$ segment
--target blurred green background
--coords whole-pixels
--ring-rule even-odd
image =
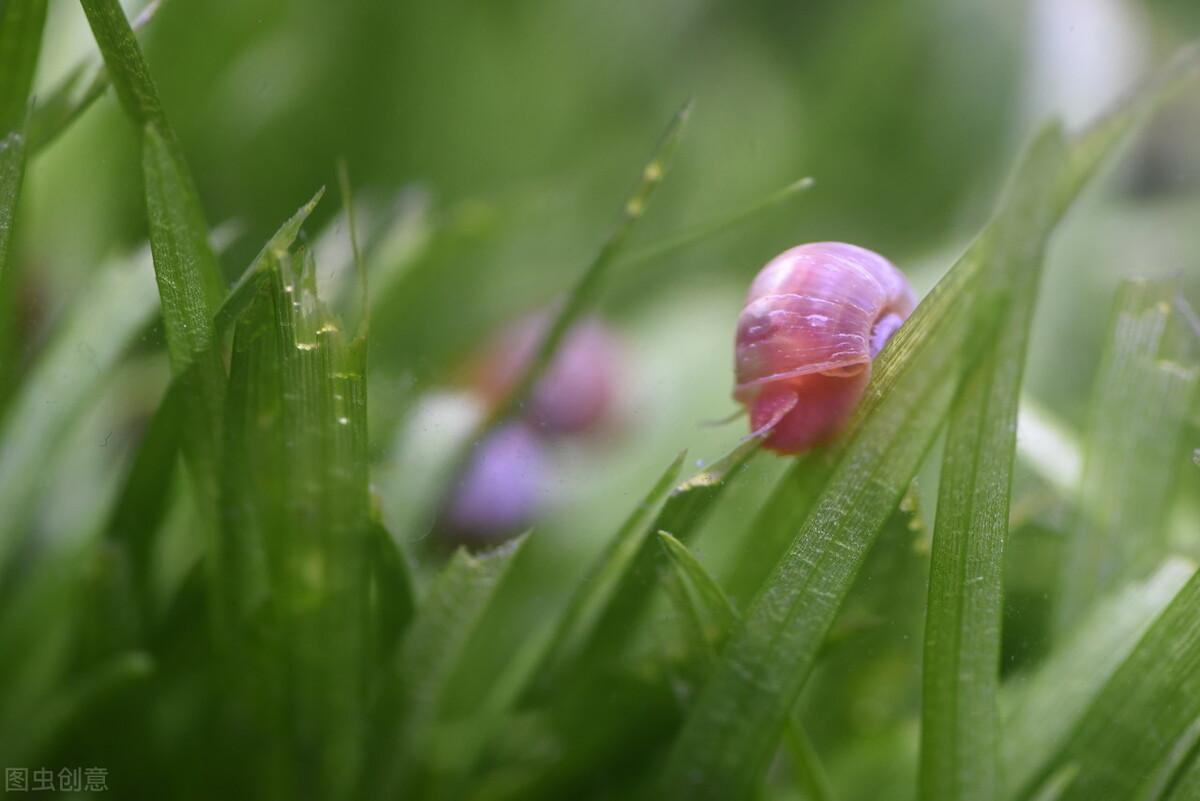
[[[611,491],[631,492],[681,447],[712,457],[741,430],[700,428],[699,421],[728,414],[733,323],[747,281],[768,258],[791,244],[837,238],[881,251],[908,272],[920,291],[928,288],[985,218],[1011,158],[1034,123],[1054,111],[1078,125],[1200,28],[1200,12],[1187,0],[1035,0],[1025,3],[960,0],[757,2],[682,0],[591,2],[320,2],[316,0],[168,1],[142,36],[154,74],[198,180],[211,223],[230,222],[237,233],[223,258],[229,277],[237,275],[276,225],[321,185],[334,185],[335,162],[345,156],[380,238],[391,233],[394,247],[378,249],[372,375],[373,439],[382,475],[395,466],[393,436],[430,392],[448,385],[465,358],[504,321],[551,300],[574,280],[616,218],[620,200],[669,115],[689,96],[697,100],[695,116],[673,171],[630,249],[738,210],[806,174],[817,187],[717,237],[669,256],[614,271],[603,311],[627,346],[620,426],[583,456],[566,452],[560,493],[597,499],[596,530],[611,527]],[[1047,280],[1029,374],[1030,393],[1070,425],[1079,426],[1114,283],[1121,274],[1196,273],[1194,226],[1200,183],[1200,99],[1192,95],[1158,120],[1119,173],[1061,233]],[[98,263],[133,250],[146,235],[133,138],[112,97],[106,97],[31,166],[20,234],[22,324],[29,357]],[[44,91],[93,48],[82,13],[72,2],[53,3],[38,86]],[[166,373],[152,355],[119,388],[132,408],[151,407]],[[318,267],[332,277],[348,268],[348,253],[334,242]],[[325,201],[311,230],[337,213],[337,202]],[[150,355],[161,337],[152,331],[143,349]]]
[[[716,0],[498,1],[169,0],[141,37],[171,120],[177,128],[212,224],[229,223],[234,238],[222,257],[228,277],[237,276],[275,227],[322,185],[336,186],[336,160],[345,157],[367,221],[374,285],[370,388],[374,488],[393,534],[414,545],[429,533],[418,510],[435,462],[465,428],[470,400],[455,389],[460,366],[504,322],[553,300],[577,277],[616,219],[622,199],[668,118],[690,96],[697,107],[673,169],[629,249],[653,245],[685,229],[738,211],[805,174],[817,186],[729,231],[664,258],[615,267],[600,310],[623,344],[617,418],[603,434],[553,445],[546,517],[520,566],[538,592],[511,599],[513,627],[560,597],[652,478],[684,447],[696,463],[715,458],[744,434],[743,423],[714,428],[701,423],[732,412],[732,336],[745,285],[767,259],[797,242],[836,238],[883,252],[909,274],[920,293],[928,289],[984,221],[1012,157],[1035,123],[1054,112],[1079,125],[1200,29],[1200,6],[1190,0],[906,0],[720,2]],[[1027,394],[1069,433],[1081,429],[1114,287],[1122,276],[1182,274],[1193,303],[1200,295],[1200,97],[1194,92],[1157,119],[1110,179],[1091,192],[1054,241],[1027,371]],[[135,250],[146,236],[134,136],[112,97],[106,97],[30,166],[19,233],[19,325],[27,364],[98,265]],[[159,332],[153,327],[106,385],[54,475],[48,477],[41,528],[64,538],[87,531],[168,377]],[[696,550],[718,567],[732,550],[753,545],[731,537],[758,508],[782,463],[760,458],[706,527]],[[44,90],[95,48],[77,4],[53,3],[38,86]],[[336,199],[329,197],[313,217],[319,270],[332,287],[350,267]],[[900,717],[885,691],[904,683],[864,675],[855,706],[842,710],[859,733]],[[914,657],[896,643],[898,658],[849,661],[877,671],[915,671]],[[1015,656],[1036,652],[1037,624],[1005,630]],[[1027,525],[1056,514],[1030,480]],[[1012,559],[1037,551],[1017,530]]]

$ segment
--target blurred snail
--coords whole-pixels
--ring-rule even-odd
[[[885,258],[871,251],[845,243],[821,242],[793,247],[771,260],[754,279],[738,321],[735,352],[736,384],[733,397],[748,409],[752,432],[764,437],[766,447],[784,454],[797,454],[832,439],[850,418],[867,385],[873,359],[913,310],[916,299],[903,274]]]
[[[484,545],[508,539],[529,527],[541,512],[547,469],[544,447],[540,438],[523,423],[513,423],[496,430],[475,449],[469,464],[459,479],[438,518],[437,529],[440,538],[450,542]]]
[[[579,433],[593,428],[605,418],[612,405],[617,376],[617,346],[607,328],[596,318],[580,320],[568,333],[555,357],[530,394],[523,417],[541,432],[551,435]],[[485,351],[473,370],[472,383],[487,403],[495,403],[507,394],[533,356],[550,321],[548,314],[542,313],[522,318],[500,333],[494,344]]]

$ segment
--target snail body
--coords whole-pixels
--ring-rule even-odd
[[[916,299],[903,274],[884,257],[863,248],[838,242],[818,242],[793,247],[771,260],[754,279],[738,321],[735,351],[735,399],[749,410],[751,431],[764,437],[765,446],[783,454],[795,454],[831,440],[846,423],[862,397],[870,376],[871,362],[916,306]]]

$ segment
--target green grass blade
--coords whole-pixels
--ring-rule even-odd
[[[394,696],[384,703],[382,715],[386,733],[380,741],[378,779],[367,788],[370,794],[378,798],[420,797],[430,781],[428,744],[432,741],[447,683],[505,574],[520,550],[522,539],[491,552],[477,556],[460,549],[442,570],[432,585],[402,643],[395,661]]]
[[[699,697],[672,752],[664,774],[663,791],[673,798],[741,798],[750,792],[773,750],[790,710],[813,665],[818,649],[874,538],[898,504],[946,414],[954,393],[970,305],[971,280],[982,264],[1003,270],[1008,256],[986,232],[922,306],[881,357],[879,367],[827,483],[798,534],[726,648],[722,664]],[[1053,130],[1035,143],[1018,173],[1012,203],[1001,215],[1018,215],[1017,205],[1052,189],[1053,167],[1062,157],[1062,140]]]
[[[1059,797],[1064,801],[1103,801],[1107,799],[1156,798],[1165,776],[1178,766],[1183,751],[1195,744],[1195,723],[1200,717],[1200,602],[1200,574],[1194,574],[1157,619],[1113,676],[1107,681],[1055,760],[1055,764],[1079,766],[1079,773]]]
[[[365,365],[360,341],[346,338],[315,295],[315,267],[307,251],[271,261],[270,278],[238,325],[233,349],[222,477],[222,543],[218,573],[230,617],[252,642],[276,642],[278,648],[265,656],[287,681],[284,703],[298,775],[309,779],[325,798],[347,797],[358,779],[366,725],[367,658],[374,633],[368,619],[369,558],[373,549],[367,467]],[[268,622],[262,632],[255,629],[265,615]],[[277,640],[267,635],[284,632]]]
[[[652,245],[646,246],[631,253],[621,261],[623,265],[636,265],[660,259],[736,227],[752,218],[789,200],[814,186],[814,180],[809,176],[795,181],[740,210],[711,221],[701,223]]]
[[[669,125],[652,157],[643,169],[633,190],[625,202],[620,220],[597,254],[570,291],[547,329],[532,358],[506,398],[499,403],[484,425],[483,434],[475,439],[484,440],[485,434],[507,420],[524,401],[550,363],[572,325],[597,301],[604,279],[635,225],[643,216],[648,202],[662,181],[680,140],[692,106],[690,100],[676,115]]]
[[[272,260],[282,257],[295,242],[303,226],[322,198],[326,190],[322,187],[286,221],[280,226],[229,290],[214,315],[213,324],[219,338],[225,334],[249,304],[259,286],[267,280]]]
[[[743,468],[759,451],[760,442],[756,439],[746,441],[715,462],[676,487],[639,540],[638,552],[625,570],[580,653],[576,664],[594,666],[610,663],[621,654],[637,632],[670,564],[652,533],[664,530],[683,543],[688,542],[730,485],[741,473]]]
[[[1177,290],[1175,283],[1125,282],[1117,293],[1108,342],[1098,372],[1085,436],[1086,452],[1075,517],[1066,539],[1056,614],[1058,630],[1068,633],[1094,599],[1108,593],[1130,578],[1141,576],[1165,556],[1167,549],[1167,519],[1171,495],[1187,462],[1185,432],[1197,395],[1200,373],[1195,357],[1195,344],[1180,336],[1172,344],[1172,329],[1181,324],[1172,302]]]
[[[1067,203],[1101,159],[1090,159],[1088,170],[1077,169],[1056,130],[1050,129],[1029,149],[1000,213],[880,355],[872,382],[839,449],[833,472],[792,544],[726,647],[721,665],[697,700],[664,768],[662,793],[669,798],[741,798],[750,793],[770,754],[839,606],[876,534],[898,503],[945,417],[954,395],[959,367],[987,347],[1005,308],[1007,281],[1020,272],[1032,238],[1039,249]],[[1113,117],[1119,120],[1141,110],[1137,105],[1119,108]],[[1053,213],[1028,216],[1031,209],[1043,209],[1053,197]],[[982,319],[968,317],[978,302],[988,314]]]
[[[646,533],[646,524],[674,485],[687,453],[680,453],[659,478],[622,524],[612,539],[598,555],[581,582],[577,584],[554,628],[539,673],[543,684],[550,684],[554,675],[579,651],[621,578],[638,553]]]
[[[126,113],[139,130],[149,126],[156,127],[161,135],[173,137],[157,91],[132,28],[119,3],[114,0],[80,0],[103,58],[112,85]]]
[[[997,240],[1017,243],[1006,254],[1006,268],[989,273],[984,279],[998,284],[996,295],[1012,297],[992,345],[971,369],[951,411],[943,460],[933,542],[924,647],[920,774],[921,798],[994,800],[1000,796],[998,694],[1000,661],[1003,557],[1007,533],[1021,381],[1045,247],[1056,218],[1053,194],[1040,190],[1028,199],[1020,218],[1006,218],[996,231]],[[991,290],[977,293],[979,303],[995,303]],[[984,318],[988,310],[980,308],[976,316]]]
[[[15,305],[9,296],[15,283],[10,274],[9,260],[27,156],[27,104],[40,49],[47,8],[46,0],[0,0],[0,388],[0,409],[7,398],[17,349],[13,342],[12,313]]]
[[[1174,777],[1168,790],[1163,797],[1164,801],[1189,801],[1200,797],[1200,760],[1194,752],[1189,762]]]
[[[716,663],[719,649],[740,616],[721,586],[683,544],[666,532],[658,532],[659,541],[671,561],[677,585],[684,591],[671,597],[676,600],[682,614],[695,617],[695,627],[699,636],[698,648],[709,668]],[[785,740],[801,785],[812,801],[831,801],[834,796],[830,781],[808,734],[794,712],[786,724]]]
[[[415,591],[411,569],[407,557],[388,530],[379,521],[373,521],[371,528],[372,555],[370,562],[372,568],[371,591],[372,615],[376,622],[376,639],[380,659],[389,659],[397,641],[413,618],[416,610]]]
[[[98,100],[103,96],[110,86],[108,75],[101,61],[93,55],[83,60],[68,72],[56,85],[41,96],[30,114],[27,139],[30,154],[36,155],[60,136]],[[155,15],[162,4],[161,0],[154,0],[141,11],[132,26],[135,31],[142,29]]]
[[[804,522],[833,468],[832,454],[824,449],[818,449],[794,458],[793,463],[779,479],[775,488],[752,521],[743,537],[744,542],[753,543],[753,547],[744,547],[739,552],[728,577],[727,585],[731,596],[743,609],[747,606],[788,547],[795,532]]]
[[[132,589],[144,619],[152,617],[154,608],[152,593],[152,560],[155,535],[168,510],[170,494],[177,459],[184,406],[177,387],[168,389],[150,421],[134,454],[133,461],[122,483],[105,529],[106,539],[122,548],[127,563]]]
[[[23,132],[26,126],[28,102],[41,44],[47,9],[46,0],[5,0],[0,6],[0,140],[15,132]]]
[[[213,316],[225,292],[219,268],[208,242],[208,228],[197,192],[130,25],[117,0],[80,0],[123,108],[141,134],[142,164],[150,240],[172,373],[185,382],[184,399],[186,407],[183,446],[204,531],[209,532],[210,547],[217,548],[216,510],[226,373],[218,351]],[[220,585],[220,577],[213,575],[214,587]],[[209,563],[213,571],[221,557]]]
[[[1025,798],[1049,771],[1049,760],[1058,753],[1094,698],[1134,648],[1140,638],[1194,572],[1194,566],[1182,560],[1170,560],[1144,582],[1134,582],[1097,604],[1049,659],[1031,675],[1017,678],[1002,689],[1001,703],[1003,722],[1002,763],[1008,798]]]
[[[665,531],[658,531],[657,535],[660,545],[669,560],[677,580],[695,600],[694,606],[709,623],[703,627],[713,658],[720,643],[737,617],[736,610],[722,588],[683,543]]]
[[[0,508],[7,510],[0,518],[0,565],[4,565],[20,540],[28,514],[54,450],[122,354],[152,320],[156,298],[155,284],[149,273],[148,257],[139,256],[126,263],[105,264],[81,291],[80,297],[31,369],[8,408],[0,429]],[[87,355],[88,369],[79,369],[81,351]]]
[[[149,557],[158,527],[167,509],[168,491],[185,421],[187,377],[176,376],[171,382],[135,454],[132,465],[119,492],[106,529],[108,540],[122,544],[135,591],[146,620],[154,616],[150,594]],[[64,364],[76,355],[70,342],[106,343],[112,337],[111,350],[99,354],[97,366],[102,374],[149,319],[157,298],[146,259],[138,261],[136,275],[130,274],[128,281],[138,280],[136,293],[122,281],[110,290],[84,291],[87,301],[71,317],[73,325],[88,325],[80,331],[71,326],[61,335],[65,344],[48,351],[57,354],[37,374],[72,376]],[[302,226],[322,196],[322,189],[277,230],[230,290],[214,316],[213,325],[220,340],[261,289],[269,283],[269,267],[294,243]],[[45,404],[29,404],[29,412],[14,416],[14,431],[25,431],[45,437],[64,427],[68,416],[76,413],[90,390],[84,375],[76,375],[77,384],[57,391],[64,401],[53,408],[61,417],[38,424],[30,423],[31,416],[46,411]],[[141,310],[119,326],[108,317],[123,311]],[[50,389],[40,382],[23,395],[36,398]],[[26,474],[30,467],[6,468],[14,475]],[[38,450],[27,448],[20,451],[36,457]],[[6,472],[5,460],[0,457],[0,476]],[[75,405],[66,402],[67,397],[75,397]],[[102,319],[90,320],[104,313]]]

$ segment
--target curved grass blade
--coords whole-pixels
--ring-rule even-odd
[[[683,544],[669,534],[659,531],[658,537],[673,566],[676,583],[684,592],[671,596],[676,599],[682,615],[689,619],[695,618],[695,626],[700,639],[698,650],[703,654],[706,668],[710,669],[716,664],[719,650],[739,616],[731,601],[719,584]],[[786,724],[785,741],[804,791],[815,801],[831,801],[834,797],[830,781],[811,741],[797,715],[793,713]],[[711,621],[707,627],[703,621]]]
[[[736,227],[750,219],[787,201],[814,186],[815,182],[812,177],[803,177],[756,201],[747,207],[717,219],[699,224],[654,244],[638,249],[620,261],[622,265],[635,265],[657,260]]]
[[[807,519],[726,648],[721,665],[701,693],[676,742],[664,772],[663,791],[670,798],[743,798],[751,791],[771,754],[824,638],[874,538],[898,504],[946,414],[954,394],[970,306],[973,278],[983,263],[1001,270],[1006,262],[1003,250],[992,255],[992,238],[986,231],[940,284],[880,357],[879,368],[846,440],[841,444],[830,479],[818,496]],[[1051,168],[1061,156],[1061,139],[1053,129],[1032,148],[1019,172],[1013,197],[1022,200],[1051,190]],[[958,304],[946,304],[947,295]]]
[[[1092,399],[1087,429],[1084,471],[1077,495],[1077,509],[1065,543],[1056,613],[1057,629],[1067,634],[1094,599],[1111,592],[1128,579],[1140,577],[1166,555],[1168,545],[1166,520],[1171,495],[1186,464],[1185,433],[1200,384],[1200,369],[1191,337],[1177,335],[1172,343],[1172,329],[1183,325],[1171,302],[1178,290],[1174,282],[1128,282],[1117,291],[1109,334]]]
[[[502,580],[526,540],[521,539],[488,553],[476,556],[462,549],[457,551],[433,583],[401,645],[394,663],[392,694],[381,706],[383,733],[378,741],[377,779],[366,788],[372,796],[380,798],[421,797],[431,780],[428,745],[432,740],[447,682]]]
[[[718,648],[737,617],[736,610],[722,588],[684,544],[667,532],[660,530],[657,534],[659,543],[670,562],[675,577],[692,601],[690,606],[701,614],[702,622],[701,630],[708,655],[715,662]]]
[[[538,673],[544,684],[552,683],[552,678],[579,651],[621,578],[638,553],[646,533],[646,524],[673,486],[686,456],[684,451],[672,462],[622,524],[612,539],[598,556],[576,588],[558,620],[547,644],[547,649]]]
[[[1005,286],[1005,275],[1021,269],[1021,255],[1029,253],[1024,236],[1043,240],[1101,158],[1089,155],[1081,167],[1081,150],[1069,154],[1058,131],[1051,129],[1029,149],[1000,213],[881,354],[877,370],[845,439],[840,443],[834,471],[793,542],[725,649],[722,663],[697,700],[668,758],[661,787],[664,798],[744,798],[756,784],[839,606],[874,537],[897,504],[948,411],[963,361],[986,348],[1005,307],[1003,295],[983,303],[987,318],[972,319],[964,312],[975,309],[976,297]],[[1118,109],[1113,118],[1121,122],[1143,110],[1141,102]],[[1056,200],[1050,213],[1026,219],[1029,209],[1044,208],[1047,196]],[[999,284],[980,283],[980,274],[997,272]],[[1089,148],[1100,140],[1085,134],[1078,147]],[[1118,137],[1104,137],[1101,145],[1111,145]]]
[[[1099,691],[1131,653],[1142,636],[1196,570],[1193,565],[1183,560],[1173,559],[1163,564],[1147,581],[1131,583],[1096,605],[1063,643],[1034,674],[1005,685],[1000,696],[1003,723],[1002,768],[1010,799],[1025,798],[1050,771],[1050,759],[1059,752]]]
[[[611,662],[621,655],[638,630],[669,566],[666,556],[651,533],[665,531],[684,543],[690,540],[730,484],[741,474],[748,463],[759,451],[761,441],[757,438],[743,442],[723,457],[679,485],[673,490],[654,519],[639,538],[638,552],[621,575],[619,582],[582,647],[574,664],[581,666],[599,666]]]
[[[1021,218],[1004,218],[995,233],[997,240],[1016,243],[1006,254],[1009,268],[988,272],[983,279],[999,285],[976,294],[977,303],[995,303],[995,297],[1010,297],[992,345],[971,369],[950,413],[933,539],[923,664],[920,787],[924,799],[996,799],[1000,796],[998,694],[1000,658],[1003,557],[1007,533],[1021,381],[1046,243],[1055,221],[1053,195],[1040,191],[1025,200]],[[975,316],[984,318],[989,310],[980,307]]]
[[[110,86],[108,75],[101,61],[93,55],[83,60],[68,72],[58,84],[43,95],[31,111],[28,126],[28,146],[30,154],[36,156],[63,133],[99,99],[103,96]],[[139,31],[152,20],[162,4],[162,0],[153,0],[138,15],[132,25],[134,32]]]
[[[1178,763],[1181,751],[1195,744],[1195,725],[1200,713],[1200,574],[1194,574],[1152,625],[1096,697],[1052,764],[1077,765],[1080,771],[1059,797],[1064,801],[1100,801],[1106,799],[1155,798],[1155,789],[1163,783],[1162,774]]]
[[[150,594],[149,557],[159,525],[167,510],[168,492],[185,421],[187,378],[176,376],[170,383],[135,454],[133,463],[120,489],[105,533],[108,539],[123,546],[135,592],[145,621],[153,615]],[[219,341],[269,279],[269,266],[289,249],[324,192],[323,188],[278,229],[226,295],[212,321]],[[115,359],[151,314],[156,298],[147,263],[139,262],[141,293],[133,293],[120,288],[98,295],[84,293],[90,299],[80,312],[89,316],[108,310],[109,314],[124,307],[143,309],[141,323],[124,328],[99,321],[88,325],[93,334],[77,333],[66,341],[104,342],[118,332],[111,355],[95,364],[99,368]],[[50,375],[70,375],[68,368],[52,366],[74,355],[67,351],[44,368]],[[53,430],[65,424],[65,417],[42,425],[41,430]],[[87,385],[81,385],[70,393],[80,400],[87,395]],[[64,401],[55,407],[61,415],[73,407]],[[38,397],[46,388],[36,387],[29,396]],[[0,476],[4,473],[4,460],[0,457]]]

